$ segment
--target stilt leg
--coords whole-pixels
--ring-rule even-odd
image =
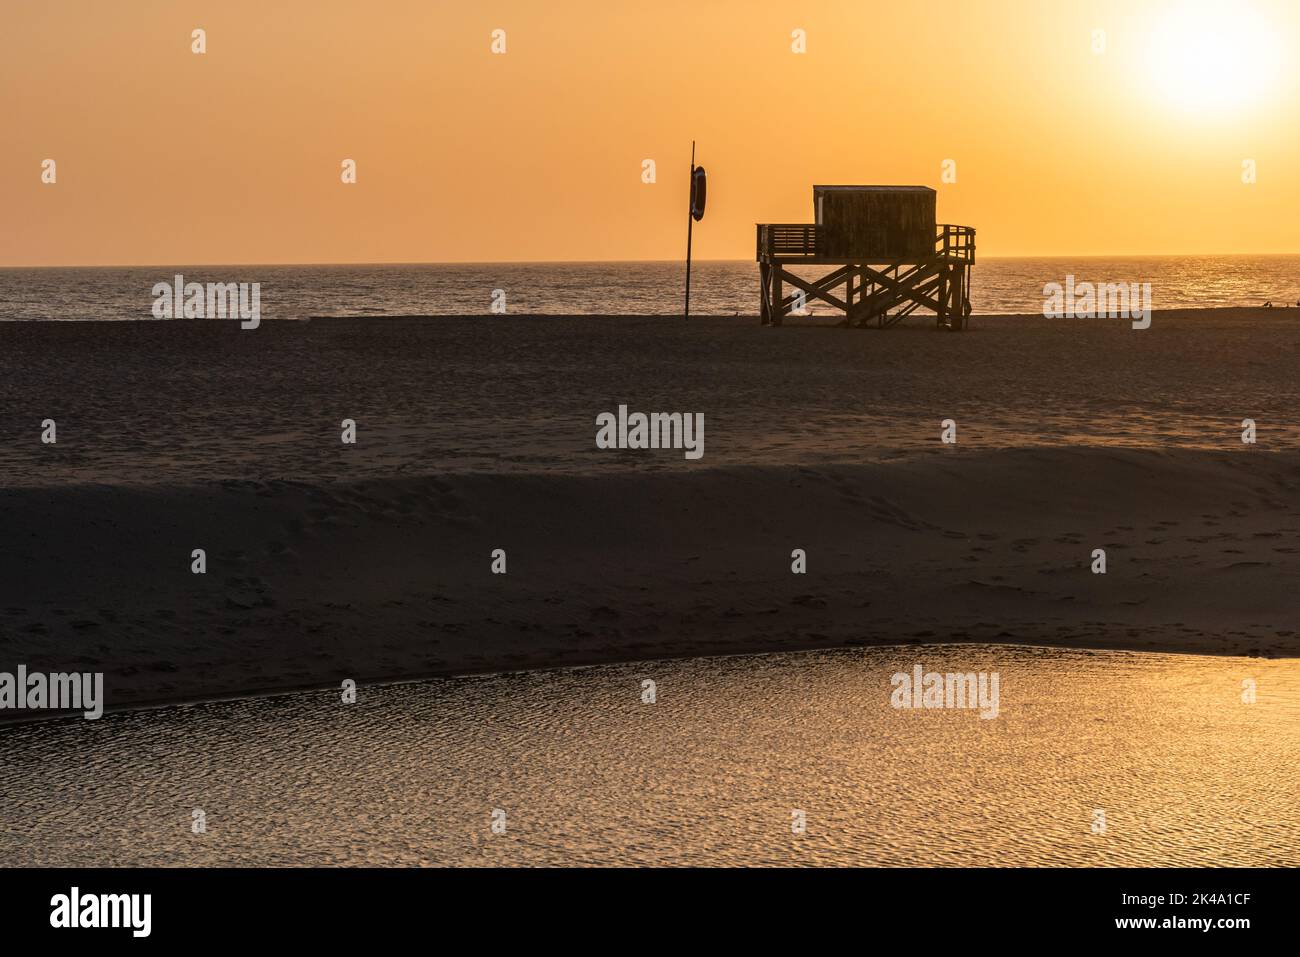
[[[771,305],[771,323],[775,326],[781,326],[784,314],[783,299],[782,273],[780,263],[771,263],[770,281],[771,285],[770,301]]]

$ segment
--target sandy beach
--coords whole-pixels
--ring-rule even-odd
[[[1135,333],[1122,321],[977,316],[968,334],[939,334],[924,324],[880,332],[815,328],[762,329],[749,319],[470,317],[269,322],[250,332],[232,322],[0,323],[0,511],[6,535],[0,566],[0,667],[104,672],[109,707],[428,675],[835,645],[988,641],[1213,654],[1300,655],[1294,584],[1300,571],[1300,309],[1156,313],[1151,330]],[[690,462],[678,450],[598,450],[594,418],[622,403],[643,411],[703,412],[707,425],[704,457]],[[942,419],[957,421],[957,446],[939,443]],[[207,550],[207,574],[191,574],[191,549]],[[1257,421],[1258,444],[1241,443],[1241,419]],[[57,445],[40,443],[42,419],[57,421]],[[791,574],[792,549],[807,551],[807,574]],[[342,419],[357,421],[357,444],[340,442]],[[1094,548],[1107,550],[1107,574],[1090,572]],[[492,552],[506,551],[507,574],[492,574]]]

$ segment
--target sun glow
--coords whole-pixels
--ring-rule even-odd
[[[1268,96],[1277,78],[1282,53],[1275,32],[1267,20],[1244,3],[1195,3],[1177,6],[1154,24],[1145,56],[1152,84],[1164,101],[1193,114],[1220,112],[1248,108]]]

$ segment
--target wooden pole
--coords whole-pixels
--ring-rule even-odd
[[[684,318],[689,320],[691,259],[692,229],[694,219],[693,214],[693,201],[695,141],[692,141],[692,147],[688,197],[688,233],[686,257],[685,296]]]

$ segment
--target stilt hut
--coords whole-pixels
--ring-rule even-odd
[[[975,234],[973,227],[936,224],[936,191],[924,186],[818,186],[813,187],[815,221],[811,224],[757,224],[757,257],[760,273],[760,313],[763,324],[779,325],[799,300],[823,302],[844,313],[846,325],[887,327],[922,308],[933,310],[939,329],[964,330],[971,311],[969,297],[971,268],[974,262]],[[819,279],[809,280],[791,273],[787,267],[797,265],[827,265],[836,267]],[[795,288],[789,296],[783,294],[786,282]]]

